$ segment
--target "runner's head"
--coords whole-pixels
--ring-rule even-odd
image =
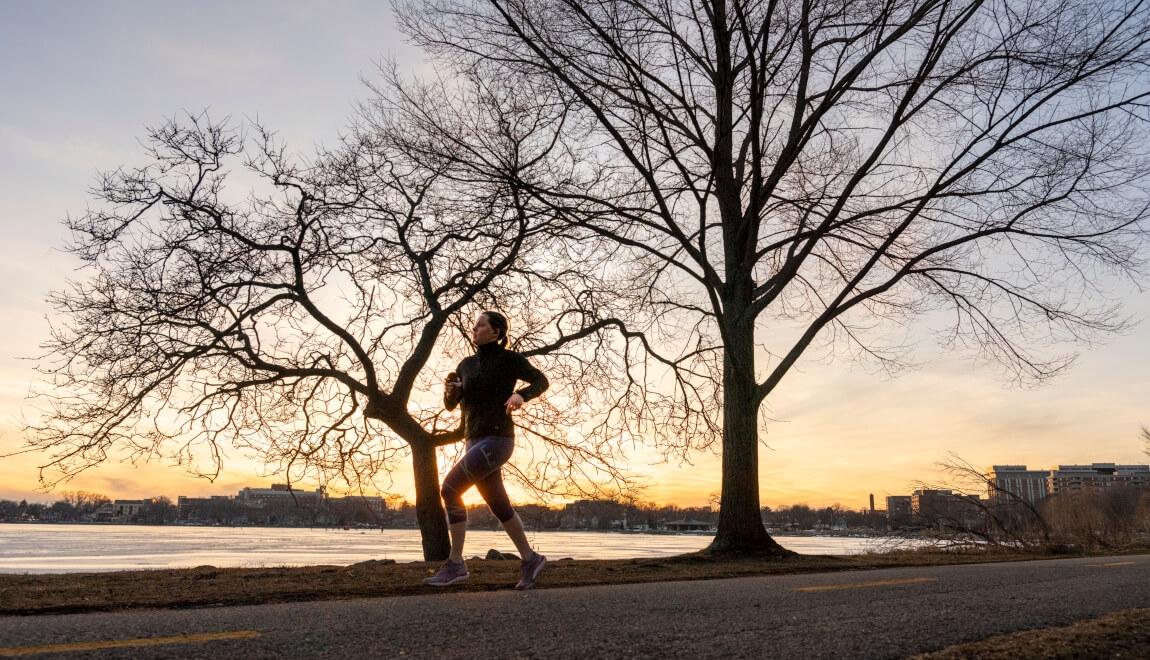
[[[503,314],[493,311],[485,311],[478,315],[472,330],[472,339],[474,344],[478,346],[492,342],[496,343],[505,348],[508,342],[507,338],[508,322]]]

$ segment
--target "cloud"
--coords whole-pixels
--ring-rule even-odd
[[[68,137],[58,137],[51,139],[32,136],[10,124],[0,123],[0,153],[15,157],[12,162],[22,161],[20,167],[28,167],[30,161],[50,166],[62,166],[90,173],[95,166],[123,161],[123,155],[92,139],[80,139]]]
[[[224,83],[239,84],[252,84],[260,79],[260,74],[276,68],[276,60],[271,51],[259,48],[241,38],[219,38],[223,35],[212,35],[205,39],[203,35],[174,35],[170,33],[162,35],[153,35],[146,37],[146,50],[155,60],[153,68],[164,72],[165,77],[176,81],[183,79],[209,82],[214,86]]]

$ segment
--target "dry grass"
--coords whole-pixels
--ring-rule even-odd
[[[292,568],[218,568],[207,566],[188,569],[53,575],[0,575],[0,616],[149,608],[178,608],[426,594],[433,589],[422,585],[422,579],[433,572],[437,565],[423,562],[403,563],[373,561],[347,566],[316,566]],[[830,571],[1035,559],[1034,555],[986,552],[972,553],[947,553],[919,551],[842,557],[826,556],[797,556],[781,559],[722,559],[693,555],[654,559],[608,560],[559,560],[550,562],[538,588],[738,577]],[[469,560],[470,582],[451,588],[468,592],[510,589],[517,577],[518,561]]]
[[[957,660],[961,659],[1012,660],[1065,660],[1081,658],[1146,658],[1150,653],[1150,609],[1133,609],[1108,614],[1098,618],[1079,622],[1068,626],[1028,631],[996,636],[981,641],[953,646],[936,652],[914,656],[918,660]]]

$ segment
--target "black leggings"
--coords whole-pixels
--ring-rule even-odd
[[[467,440],[465,454],[444,478],[441,494],[446,506],[449,524],[467,522],[467,513],[461,496],[474,484],[499,522],[505,522],[515,516],[502,480],[501,467],[510,459],[514,446],[513,438],[486,436]]]

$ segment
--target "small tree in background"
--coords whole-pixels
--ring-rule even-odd
[[[565,435],[559,425],[577,419],[580,399],[598,385],[591,332],[564,333],[567,325],[547,323],[589,279],[562,269],[539,275],[528,258],[549,252],[551,217],[526,206],[522,190],[505,182],[525,177],[550,142],[480,97],[454,108],[450,129],[483,134],[489,173],[505,166],[515,173],[483,178],[450,159],[436,158],[415,126],[391,109],[357,125],[337,148],[320,152],[311,163],[291,157],[268,130],[252,125],[250,140],[237,129],[198,114],[148,131],[146,165],[105,173],[94,193],[102,204],[68,223],[85,276],[50,299],[58,315],[41,369],[49,382],[40,395],[44,416],[30,424],[27,450],[47,455],[40,477],[49,486],[120,453],[132,460],[163,458],[214,479],[231,449],[261,458],[275,474],[360,486],[395,469],[409,452],[414,470],[417,512],[426,560],[446,558],[450,544],[439,491],[436,448],[459,440],[458,420],[442,412],[440,365],[451,369],[466,345],[454,331],[487,306],[509,310],[521,349],[544,360],[556,383],[551,403],[535,406],[531,421],[544,454],[536,456],[534,488],[594,489],[603,482],[625,487],[626,476],[612,465],[613,445]],[[572,381],[546,355],[587,345],[582,369]],[[231,193],[250,184],[247,196]]]

